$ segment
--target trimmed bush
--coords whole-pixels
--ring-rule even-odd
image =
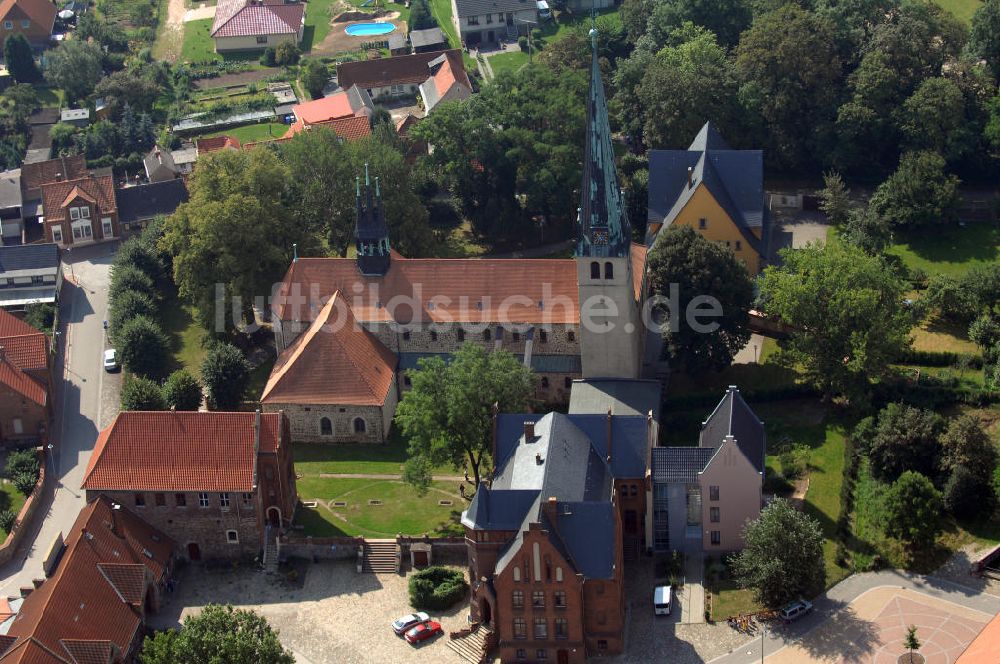
[[[169,341],[157,323],[146,316],[138,316],[125,322],[114,335],[119,346],[122,363],[133,373],[145,376],[156,377],[162,376],[168,357]]]
[[[10,533],[13,527],[17,517],[17,515],[12,509],[6,509],[0,512],[0,529],[7,533]]]
[[[178,411],[197,411],[201,405],[202,397],[202,387],[198,380],[186,370],[177,370],[169,376],[163,387],[163,395],[168,405]]]
[[[411,606],[419,610],[443,611],[449,608],[464,598],[468,588],[463,571],[440,567],[430,567],[412,574],[409,583],[409,593]]]
[[[109,301],[114,301],[122,293],[130,290],[145,293],[154,293],[154,284],[152,278],[143,271],[132,265],[113,266],[108,293]]]
[[[141,376],[129,376],[121,389],[121,409],[127,411],[162,411],[170,409],[159,385],[152,380]]]
[[[25,473],[32,475],[37,478],[40,471],[40,461],[35,451],[31,449],[11,451],[8,455],[5,467],[5,473],[6,477],[12,480],[16,475]]]
[[[943,497],[945,508],[954,516],[961,519],[983,516],[988,517],[995,512],[997,504],[997,497],[991,482],[992,476],[984,477],[982,473],[963,466],[959,466],[954,469],[944,488]]]
[[[131,290],[127,290],[119,293],[115,299],[111,301],[108,314],[109,327],[112,335],[123,327],[129,321],[139,316],[151,318],[155,317],[157,312],[156,304],[150,296],[145,293]]]
[[[163,264],[157,251],[140,237],[133,237],[121,244],[116,254],[114,265],[116,269],[128,266],[134,267],[147,275],[155,282],[162,278]]]
[[[38,480],[38,475],[25,472],[16,474],[11,480],[16,489],[26,497],[31,495]]]
[[[201,374],[206,390],[209,408],[213,410],[231,411],[237,410],[243,398],[250,372],[250,366],[240,350],[229,343],[217,343],[210,347],[201,368]]]

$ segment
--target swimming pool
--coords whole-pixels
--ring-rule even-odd
[[[346,33],[353,36],[364,36],[383,35],[394,31],[396,28],[392,23],[361,23],[346,27]]]

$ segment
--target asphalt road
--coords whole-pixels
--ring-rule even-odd
[[[17,595],[20,587],[31,585],[32,579],[44,578],[42,563],[53,540],[60,533],[67,533],[86,502],[80,484],[99,431],[116,415],[121,373],[107,374],[102,368],[102,352],[105,346],[103,323],[106,317],[108,281],[112,256],[117,244],[103,244],[76,249],[63,257],[65,282],[60,301],[60,324],[56,341],[58,348],[53,369],[53,398],[54,420],[52,430],[53,451],[46,468],[47,473],[55,470],[56,480],[43,497],[43,518],[38,518],[11,562],[0,569],[0,596]]]

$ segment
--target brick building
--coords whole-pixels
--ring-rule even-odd
[[[121,237],[113,175],[88,174],[75,179],[54,181],[41,185],[45,224],[45,239],[62,246],[86,244]]]
[[[56,5],[46,0],[1,0],[0,5],[0,22],[3,28],[0,32],[0,49],[8,37],[14,34],[22,34],[32,46],[38,49],[48,45],[55,22],[57,11]]]
[[[162,593],[170,576],[174,541],[130,512],[102,496],[85,506],[67,535],[64,550],[55,569],[47,580],[23,599],[19,598],[8,602],[12,615],[5,620],[0,638],[0,664],[78,664],[82,662],[108,664],[131,662],[142,645],[147,615],[158,610]]]
[[[262,550],[268,530],[276,531],[291,523],[297,501],[288,420],[280,413],[166,412],[131,412],[121,412],[99,436],[82,482],[88,500],[103,496],[127,507],[174,539],[179,547],[177,554],[191,560],[254,557]]]
[[[51,410],[49,389],[51,384],[49,347],[46,335],[4,310],[0,308],[0,444],[7,446],[35,445],[47,443]]]

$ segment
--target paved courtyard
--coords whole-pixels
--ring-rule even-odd
[[[255,610],[267,618],[272,626],[279,630],[282,643],[294,652],[298,664],[353,664],[418,663],[458,664],[462,660],[446,646],[447,632],[461,629],[466,624],[467,604],[460,603],[444,614],[430,612],[432,617],[443,625],[445,634],[415,649],[391,631],[390,624],[396,617],[413,611],[408,602],[407,577],[393,575],[358,574],[352,561],[309,564],[298,584],[290,584],[279,575],[269,576],[248,567],[208,570],[200,566],[190,566],[176,574],[180,586],[171,594],[166,595],[162,609],[152,617],[151,626],[157,629],[176,627],[185,616],[198,612],[208,603],[226,604]]]
[[[766,658],[768,664],[896,664],[899,655],[908,652],[902,645],[908,626],[915,625],[922,645],[919,651],[926,659],[927,664],[952,664],[991,618],[989,614],[925,594],[916,590],[883,586],[867,591],[795,643]]]

